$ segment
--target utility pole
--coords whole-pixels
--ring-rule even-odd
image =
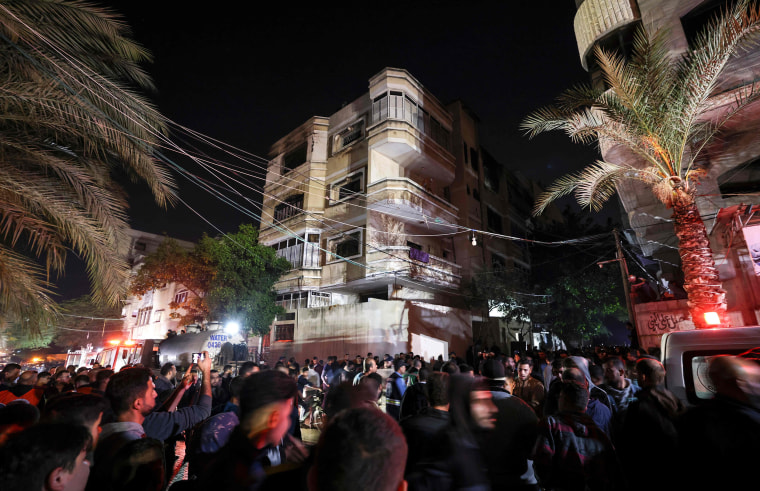
[[[633,327],[631,335],[631,343],[632,347],[638,347],[638,339],[636,325],[635,311],[631,300],[628,267],[622,249],[619,232],[617,229],[613,229],[613,234],[615,239],[616,251],[616,259],[598,262],[597,264],[601,269],[606,263],[616,262],[620,263],[621,276],[628,314],[629,322]]]
[[[629,321],[633,327],[632,338],[632,345],[638,345],[637,328],[634,308],[631,300],[629,280],[629,273],[627,265],[622,249],[619,231],[614,228],[613,233],[615,240],[617,255],[617,259],[620,263],[621,276],[625,295],[626,304],[628,312]]]

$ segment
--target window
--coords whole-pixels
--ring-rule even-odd
[[[295,320],[295,312],[286,312],[288,313],[281,314],[277,314],[276,319],[276,321],[290,321]]]
[[[688,43],[690,48],[694,49],[694,43],[699,33],[703,31],[708,25],[712,21],[722,14],[726,9],[733,8],[737,0],[708,0],[689,12],[681,18],[681,23]]]
[[[154,318],[153,322],[155,323],[159,323],[161,322],[164,310],[162,309],[158,310],[156,310],[154,314]]]
[[[473,189],[472,195],[474,200],[479,201],[480,201],[480,195],[478,190],[477,189]]]
[[[299,214],[303,212],[304,198],[304,194],[298,194],[289,197],[279,204],[274,207],[274,219],[277,221],[283,221]]]
[[[499,185],[501,169],[501,165],[487,152],[483,151],[484,186],[492,191],[498,193],[499,191]]]
[[[308,307],[311,308],[326,307],[331,305],[331,294],[329,293],[314,291],[310,291],[309,294]]]
[[[451,190],[449,186],[447,186],[443,188],[443,196],[446,201],[451,202]]]
[[[350,233],[346,233],[329,241],[328,249],[333,255],[332,260],[338,260],[342,258],[349,258],[358,256],[362,254],[362,230],[357,230]]]
[[[142,308],[138,310],[137,321],[137,325],[140,326],[147,325],[150,321],[152,310],[152,306],[150,307]]]
[[[503,229],[502,226],[502,217],[495,211],[489,207],[487,209],[487,225],[488,231],[501,234]]]
[[[468,147],[466,143],[467,142],[463,142],[463,152],[464,162],[465,164],[469,163],[469,154]]]
[[[173,302],[177,304],[182,304],[186,302],[188,294],[188,290],[184,290],[175,294]]]
[[[478,170],[478,151],[474,148],[470,147],[470,164],[471,168],[477,172]]]
[[[364,192],[364,170],[349,175],[344,179],[331,185],[330,192],[330,199],[334,201],[341,201],[355,197]]]
[[[313,308],[331,306],[331,294],[317,291],[303,291],[299,292],[286,293],[277,295],[275,301],[276,305],[281,306],[287,310],[292,310],[304,308]],[[284,321],[295,320],[295,313],[291,313],[279,314],[276,319],[278,321]]]
[[[294,339],[294,324],[284,324],[280,325],[275,325],[275,342],[292,342]]]
[[[144,242],[137,242],[134,247],[135,250],[138,251],[145,251],[146,249],[146,243]]]
[[[291,151],[286,154],[283,158],[283,163],[284,173],[291,171],[301,165],[305,163],[307,159],[307,146],[305,142],[302,145]]]
[[[400,91],[390,91],[375,98],[372,105],[372,124],[388,119],[405,120],[450,152],[450,131],[426,111],[412,98]]]
[[[333,155],[341,151],[355,142],[360,140],[364,135],[364,127],[365,125],[364,120],[359,120],[344,129],[333,137],[332,151]]]
[[[275,304],[281,306],[287,310],[294,310],[302,308],[307,308],[308,304],[308,292],[305,291],[301,292],[285,293],[276,296]]]
[[[298,237],[290,237],[270,246],[276,251],[276,255],[284,258],[290,262],[293,268],[310,267],[320,267],[320,248],[319,250],[320,234],[309,233]]]
[[[756,159],[751,161],[741,164],[727,171],[718,177],[717,182],[723,199],[729,198],[739,194],[757,194],[760,190],[760,159]]]
[[[506,268],[506,260],[502,257],[496,254],[492,253],[491,258],[492,267],[493,275],[500,278],[505,276]]]

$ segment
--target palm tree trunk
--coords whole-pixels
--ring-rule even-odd
[[[713,257],[706,229],[693,196],[689,193],[679,190],[676,197],[673,201],[675,232],[679,240],[679,249],[684,277],[684,288],[688,295],[688,304],[692,319],[697,329],[712,327],[706,323],[704,316],[705,312],[716,312],[721,320],[721,325],[728,326],[728,320],[726,314],[727,307],[725,299],[726,293],[723,289]]]

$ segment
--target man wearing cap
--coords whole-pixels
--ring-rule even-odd
[[[386,413],[398,421],[400,417],[400,411],[401,401],[406,390],[406,386],[403,377],[407,367],[406,362],[400,358],[393,363],[395,371],[386,379]]]
[[[494,430],[480,433],[479,448],[489,450],[483,453],[492,489],[538,490],[538,486],[530,458],[533,445],[538,435],[537,426],[538,418],[530,406],[522,400],[511,395],[508,388],[511,382],[506,376],[505,366],[502,362],[492,358],[485,361],[480,371],[486,380],[498,411]]]

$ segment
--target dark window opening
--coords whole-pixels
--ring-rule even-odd
[[[499,190],[500,175],[501,171],[501,166],[489,153],[484,151],[483,156],[484,184],[487,188],[494,192],[498,192]]]
[[[689,47],[693,50],[697,36],[715,19],[729,8],[733,8],[737,0],[708,0],[689,12],[681,18],[681,22]]]
[[[281,314],[277,314],[276,319],[276,321],[288,321],[295,320],[295,312],[288,312]]]
[[[343,238],[336,240],[334,246],[336,255],[345,258],[355,256],[361,254],[361,232],[358,231],[351,234],[347,234]]]
[[[476,201],[480,201],[480,195],[478,190],[477,189],[473,189],[473,194],[472,192],[473,197]]]
[[[413,242],[409,241],[407,241],[407,246],[418,250],[422,250],[422,246]]]
[[[623,57],[624,61],[629,61],[632,55],[634,34],[641,23],[637,21],[617,29],[595,43],[608,53],[614,53]],[[598,90],[605,90],[609,89],[601,69],[598,63],[595,52],[596,50],[592,47],[587,57],[587,61],[588,71],[591,77],[591,83],[594,88]]]
[[[307,159],[307,147],[306,143],[302,144],[302,145],[288,153],[283,157],[283,166],[286,172],[292,171],[292,170],[305,163]]]
[[[274,212],[274,218],[278,221],[282,221],[297,215],[303,212],[304,198],[303,193],[289,197],[275,207]]]
[[[348,198],[353,197],[357,194],[362,192],[362,174],[356,174],[346,179],[339,187],[338,199],[341,200]]]
[[[503,230],[502,223],[502,217],[495,211],[489,207],[487,210],[487,227],[489,231],[496,233],[501,234]]]
[[[369,299],[373,299],[388,300],[388,293],[387,289],[382,291],[371,292],[364,294],[360,294],[360,302],[365,303],[369,301]]]
[[[275,342],[292,342],[294,339],[294,324],[286,324],[282,325],[275,325]]]
[[[467,142],[463,142],[463,150],[464,162],[467,163],[469,162],[468,156],[469,158],[468,147],[466,143]]]
[[[752,194],[760,192],[760,157],[744,164],[739,165],[727,171],[718,178],[718,185],[723,199],[739,194]]]
[[[470,148],[470,164],[473,170],[477,172],[478,168],[478,151],[474,148]]]

